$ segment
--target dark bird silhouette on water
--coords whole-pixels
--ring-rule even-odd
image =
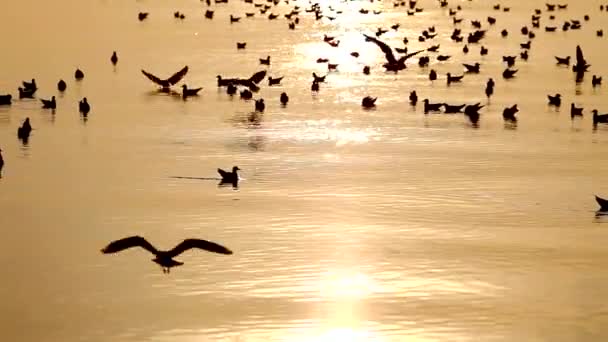
[[[561,94],[558,93],[554,95],[547,95],[548,100],[548,104],[551,106],[560,107],[561,105]]]
[[[228,95],[232,96],[236,94],[237,90],[237,87],[233,84],[229,84],[227,87],[226,91]]]
[[[149,13],[145,12],[139,12],[138,15],[138,20],[141,21],[145,20],[148,16]]]
[[[80,69],[76,69],[75,73],[74,74],[75,79],[78,80],[82,80],[84,77],[84,73]]]
[[[463,63],[463,65],[465,68],[467,73],[479,73],[480,71],[480,65],[479,63],[469,64]]]
[[[220,185],[225,184],[231,184],[235,187],[237,186],[239,179],[238,173],[241,169],[237,166],[233,166],[232,171],[233,172],[226,171],[220,168],[217,169],[217,170],[221,177],[221,180]]]
[[[113,51],[113,53],[110,59],[112,64],[115,65],[117,64],[118,60],[117,54],[116,51]]]
[[[415,90],[411,92],[410,91],[409,99],[410,103],[412,106],[416,106],[418,99],[418,97],[416,92]]]
[[[361,105],[365,108],[373,108],[376,106],[375,103],[377,99],[369,96],[363,97]]]
[[[185,99],[192,96],[198,96],[198,92],[203,89],[202,87],[196,88],[187,88],[189,87],[185,84],[183,84],[182,87],[182,98]]]
[[[264,99],[259,99],[255,101],[255,111],[260,112],[264,112],[265,108],[265,106]]]
[[[604,212],[608,211],[608,200],[595,195],[596,202],[597,202],[600,207],[599,211]]]
[[[392,48],[385,43],[379,40],[374,37],[370,36],[364,34],[366,41],[375,43],[382,51],[385,55],[386,61],[382,66],[388,71],[392,71],[396,72],[402,70],[406,68],[405,62],[410,58],[424,51],[425,50],[420,50],[416,52],[410,53],[400,57],[399,59],[396,59],[393,53]]]
[[[429,112],[439,112],[442,107],[443,107],[443,103],[429,103],[431,102],[427,99],[425,99],[423,100],[424,106],[424,113],[426,114]]]
[[[22,144],[27,144],[32,128],[30,122],[29,117],[24,120],[24,121],[22,125],[18,128],[17,133],[17,137],[24,143]]]
[[[21,87],[18,88],[19,93],[19,97],[20,99],[27,98],[34,98],[33,96],[35,92],[36,91],[33,91],[27,90]]]
[[[270,56],[267,56],[265,59],[261,58],[259,60],[260,64],[263,65],[270,65]]]
[[[153,82],[160,86],[162,91],[168,91],[171,86],[177,83],[187,74],[188,70],[188,66],[184,66],[183,68],[174,74],[170,77],[166,79],[161,79],[154,75],[145,71],[146,70],[141,70],[144,75]]]
[[[55,96],[52,96],[50,100],[42,99],[41,100],[42,104],[42,108],[49,109],[56,109],[56,105]]]
[[[243,89],[240,93],[240,98],[245,100],[249,100],[252,99],[253,95],[251,91],[248,89]]]
[[[234,253],[232,251],[225,247],[210,241],[198,239],[186,239],[172,249],[167,251],[158,250],[141,236],[133,236],[114,241],[109,244],[101,250],[102,253],[107,254],[116,253],[132,247],[140,247],[152,253],[155,257],[152,261],[160,265],[164,273],[169,274],[172,267],[174,267],[183,265],[183,262],[172,259],[190,249],[196,248],[216,253],[229,255]]]
[[[217,75],[217,81],[218,87],[224,86],[235,85],[239,85],[247,87],[252,91],[257,91],[260,89],[258,85],[266,76],[267,73],[266,70],[262,70],[255,73],[250,77],[246,79],[240,78],[223,78],[219,75]]]
[[[608,123],[608,114],[599,114],[598,110],[597,109],[593,109],[595,110],[592,110],[593,116],[593,125],[596,126],[597,126],[597,124],[601,123],[605,124]]]
[[[595,75],[593,75],[592,80],[592,85],[593,87],[601,85],[602,79],[602,77]]]
[[[431,81],[435,81],[437,78],[437,74],[435,70],[433,69],[431,69],[429,73],[429,80]]]
[[[516,114],[519,110],[517,106],[517,104],[514,105],[510,107],[506,107],[503,111],[503,118],[505,121],[512,122],[516,122],[517,120]]]
[[[61,92],[65,91],[67,87],[67,85],[65,81],[61,79],[60,79],[57,84],[57,89]]]
[[[0,105],[11,105],[12,103],[12,96],[11,94],[7,94],[5,95],[0,95]]]
[[[282,93],[281,93],[280,97],[280,101],[283,106],[287,105],[287,104],[289,100],[289,99],[288,95],[284,92]]]
[[[90,106],[88,102],[86,97],[85,97],[80,101],[79,102],[79,111],[82,115],[86,117],[88,114],[90,110]]]
[[[586,72],[591,65],[586,62],[583,55],[582,49],[577,44],[576,51],[576,62],[577,63],[572,66],[572,70],[578,74],[582,74],[582,73]]]
[[[447,73],[447,79],[446,77],[447,83],[447,85],[450,85],[452,83],[461,82],[464,75],[456,76],[451,75],[451,73]]]
[[[564,57],[555,56],[556,62],[557,60],[557,65],[570,65],[570,56]]]
[[[502,75],[504,79],[509,79],[514,77],[518,70],[516,68],[515,70],[509,69],[508,68],[504,70]]]
[[[23,81],[22,84],[24,89],[28,91],[34,92],[38,89],[37,86],[35,79],[32,79],[31,82],[29,82]]]
[[[315,81],[313,81],[311,87],[311,91],[316,92],[320,91],[319,90],[319,82]]]
[[[269,76],[268,79],[268,85],[271,86],[276,85],[280,85],[281,82],[284,77],[281,77],[273,78]]]
[[[582,107],[576,107],[574,103],[571,103],[570,112],[572,120],[573,119],[577,116],[583,116],[583,112],[584,108]]]

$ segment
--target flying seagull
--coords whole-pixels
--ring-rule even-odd
[[[406,68],[405,61],[410,58],[424,51],[422,50],[415,52],[402,56],[398,59],[396,59],[393,53],[392,48],[385,43],[371,36],[363,34],[365,37],[365,41],[372,42],[376,44],[381,49],[385,56],[387,62],[382,65],[388,71],[396,71],[402,70]]]
[[[177,83],[187,74],[188,70],[188,66],[186,66],[174,74],[170,77],[166,79],[161,79],[156,76],[149,73],[142,69],[142,73],[149,79],[160,86],[161,86],[162,90],[166,91],[173,85]]]
[[[170,268],[183,265],[183,263],[173,259],[173,258],[190,249],[197,248],[216,253],[223,254],[233,254],[233,252],[227,248],[213,242],[199,239],[186,239],[172,249],[167,251],[158,250],[153,246],[144,238],[140,236],[133,236],[121,239],[112,242],[100,251],[104,254],[116,253],[132,247],[141,247],[155,255],[155,258],[151,260],[160,265],[164,273],[170,273]]]

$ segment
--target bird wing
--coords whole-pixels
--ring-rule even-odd
[[[371,36],[366,35],[364,34],[365,38],[366,36],[366,41],[370,41],[375,43],[382,50],[385,55],[386,59],[389,64],[393,64],[397,62],[393,54],[393,52],[390,46],[389,46],[383,42]]]
[[[119,252],[126,249],[133,247],[141,247],[145,249],[155,255],[158,253],[157,249],[141,236],[132,236],[126,238],[120,239],[112,242],[102,249],[102,253],[106,254]]]
[[[584,58],[582,50],[580,47],[580,46],[577,45],[576,51],[577,65],[585,65],[587,64],[585,59]]]
[[[399,61],[401,63],[405,62],[406,60],[426,50],[421,50],[411,53],[405,55],[400,58]]]
[[[249,79],[248,81],[254,82],[255,84],[259,84],[265,77],[267,72],[266,70],[262,70],[253,74]]]
[[[167,252],[168,256],[172,258],[180,254],[189,249],[193,248],[197,248],[205,250],[211,252],[222,254],[232,254],[233,252],[227,248],[213,242],[200,239],[186,239],[171,250]]]
[[[141,70],[144,75],[153,82],[157,84],[162,86],[164,83],[164,81],[152,74],[147,72],[143,69]]]
[[[171,84],[171,85],[175,85],[177,83],[187,74],[188,70],[188,66],[184,66],[181,70],[172,75],[171,77],[167,79],[167,82]]]
[[[219,174],[220,174],[222,178],[224,178],[228,176],[229,176],[230,173],[219,168],[217,170]]]

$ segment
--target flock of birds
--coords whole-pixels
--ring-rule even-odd
[[[401,24],[397,23],[386,28],[380,27],[373,34],[361,33],[364,42],[375,45],[384,55],[385,60],[380,66],[387,72],[396,74],[416,64],[423,69],[427,69],[429,81],[434,82],[439,79],[438,72],[430,67],[432,59],[442,63],[453,59],[453,55],[441,54],[439,43],[414,51],[408,49],[409,38],[403,37],[403,46],[393,47],[380,39],[386,32],[399,30]],[[184,251],[195,248],[222,254],[233,254],[228,248],[212,242],[198,239],[186,239],[170,251],[159,251],[141,236],[133,236],[112,242],[101,251],[106,254],[119,252],[132,247],[141,247],[155,255],[153,261],[160,265],[165,273],[169,273],[170,268],[184,264],[173,259]],[[458,17],[462,6],[450,7],[447,0],[438,0],[438,6],[447,9],[447,14],[454,26],[449,38],[456,43],[462,43],[462,54],[469,54],[473,46],[479,46],[479,56],[487,56],[490,50],[481,44],[497,21],[493,16],[486,17],[487,25],[477,20],[471,20],[472,31],[465,34],[462,27],[463,19]],[[505,81],[517,77],[518,70],[515,66],[517,60],[527,61],[530,54],[532,42],[540,28],[540,20],[543,13],[547,11],[550,20],[555,20],[555,16],[550,12],[567,10],[567,4],[546,4],[545,11],[537,8],[531,15],[531,20],[528,25],[521,27],[520,32],[528,41],[520,44],[521,52],[517,55],[504,55],[500,61],[507,65],[501,75]],[[229,96],[237,95],[244,100],[251,100],[260,89],[260,85],[267,75],[267,70],[260,70],[245,78],[217,76],[217,86],[225,88]],[[171,89],[187,76],[189,68],[185,66],[168,78],[162,78],[142,69],[142,75],[157,85],[160,92],[181,96],[185,100],[199,95],[203,87],[191,88],[182,83],[180,93]],[[343,11],[308,0],[307,6],[293,5],[290,11],[282,15],[288,20],[288,29],[295,30],[300,23],[299,16],[302,12],[313,15],[315,20],[334,20]],[[475,127],[478,123],[481,109],[486,106],[480,103],[466,104],[450,104],[443,102],[433,102],[427,98],[422,100],[424,113],[464,114]],[[571,66],[577,83],[584,82],[585,75],[591,66],[585,58],[581,47],[577,45],[574,60],[569,56],[555,56],[556,65]],[[322,75],[312,73],[310,89],[313,93],[321,92],[321,85],[331,81],[331,73],[338,71],[339,64],[333,63],[327,58],[319,57],[315,62],[327,65],[328,74]],[[272,12],[281,0],[269,0],[265,3],[256,3],[252,0],[242,0],[253,7],[254,11],[244,13],[246,17],[254,17],[259,10],[260,15],[267,15],[268,20],[276,20],[281,16]],[[462,64],[464,71],[461,75],[445,74],[445,81],[448,86],[462,82],[466,74],[480,74],[483,66],[477,62]],[[17,88],[19,99],[34,99],[38,88],[35,80],[25,81]],[[393,1],[394,7],[406,7],[408,17],[424,11],[415,0]],[[221,182],[237,187],[239,167],[234,166],[231,171],[217,170],[221,177]],[[518,104],[513,104],[503,109],[503,118],[507,124],[515,124],[517,120]],[[26,117],[16,134],[26,145],[32,130],[30,119]],[[431,43],[438,33],[434,25],[422,31],[416,39],[421,43]],[[597,109],[593,109],[593,126],[608,123],[608,114],[600,114]],[[560,27],[564,31],[581,29],[581,20],[567,20]],[[254,100],[254,109],[251,120],[255,120],[255,115],[266,111],[263,97]],[[485,83],[485,95],[488,100],[493,96],[496,82],[490,76]],[[78,104],[79,111],[85,119],[92,109],[85,96]],[[551,106],[560,107],[562,103],[562,94],[547,94],[547,103]],[[366,96],[361,99],[361,106],[366,109],[376,108],[377,97]],[[340,38],[324,34],[323,42],[334,48],[340,48]],[[54,111],[58,105],[53,95],[50,99],[40,99],[42,107]],[[569,107],[572,119],[582,116],[584,110],[572,102]],[[13,100],[12,94],[0,95],[0,105],[10,106]],[[417,106],[419,98],[415,89],[409,93],[409,101],[412,106]],[[601,211],[608,211],[608,200],[595,196]],[[268,86],[279,86],[284,77],[269,77]],[[287,106],[290,97],[284,91],[278,98],[282,106]],[[594,74],[591,83],[593,87],[601,87],[602,77]],[[64,80],[58,80],[57,87],[58,92],[65,92],[68,86]],[[379,15],[382,11],[361,8],[358,13]],[[260,66],[270,66],[271,56],[259,58]],[[75,81],[81,81],[85,78],[82,70],[77,69],[74,74]],[[511,8],[497,4],[492,7],[496,11],[509,12]],[[150,13],[140,11],[137,18],[141,21],[148,20]],[[559,29],[558,25],[545,25],[544,31],[550,33]],[[210,20],[214,18],[215,10],[207,9],[203,15]],[[228,19],[230,24],[239,22],[242,17],[231,14]],[[118,55],[114,50],[109,61],[115,66],[118,62]],[[361,71],[366,75],[371,74],[372,66],[366,64]],[[247,42],[236,42],[236,50],[246,49]],[[177,10],[173,14],[176,19],[183,20],[187,17]],[[499,34],[505,39],[510,33],[504,28]],[[4,163],[0,149],[0,178]],[[352,58],[359,58],[359,51],[351,51]],[[215,4],[227,3],[229,0],[214,0]],[[596,36],[603,36],[603,30],[596,30]],[[608,11],[608,6],[601,5],[600,11]],[[409,63],[414,57],[418,58],[417,63]],[[208,6],[212,5],[211,0],[204,0]],[[290,0],[282,0],[285,4],[290,5]],[[585,15],[583,20],[588,22],[589,16]]]

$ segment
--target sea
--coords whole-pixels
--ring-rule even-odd
[[[592,110],[608,113],[607,84],[592,87],[592,75],[608,77],[608,35],[599,38],[597,30],[608,29],[608,14],[601,1],[562,1],[568,8],[549,11],[544,1],[500,0],[449,0],[445,8],[436,0],[418,0],[409,16],[409,2],[321,0],[316,6],[324,17],[316,20],[312,2],[302,0],[207,3],[196,0],[5,0],[0,11],[0,94],[13,94],[12,106],[0,106],[0,149],[5,162],[0,181],[0,285],[0,341],[29,342],[195,342],[381,342],[482,341],[587,342],[608,341],[608,227],[593,196],[608,197],[608,125],[593,126]],[[185,263],[165,274],[146,250],[135,248],[107,255],[99,251],[113,240],[139,235],[163,251],[188,238],[207,239],[232,249],[232,256],[190,249],[174,259]],[[266,77],[248,102],[217,87],[216,76],[246,78],[263,69],[272,77],[284,77],[278,86],[269,86]],[[396,73],[383,71],[384,53],[362,34],[373,35],[381,28],[389,30],[377,38],[394,48],[407,46],[410,53],[440,44],[439,52],[424,51],[406,62],[407,68]],[[476,125],[462,114],[423,113],[422,99],[435,103],[483,105]],[[578,84],[570,66],[557,66],[554,56],[575,58],[578,45],[591,67]],[[166,79],[186,65],[189,71],[170,93],[162,93],[140,70]],[[229,170],[240,167],[238,187],[219,186],[218,168]],[[479,21],[486,37],[462,51],[474,19]],[[17,88],[34,77],[37,83],[36,99],[19,99]],[[482,65],[480,74],[465,74],[461,82],[447,85],[446,74],[463,75],[465,63]],[[515,78],[503,80],[505,55],[517,55]],[[33,129],[27,144],[17,139],[17,129],[28,116]],[[182,100],[181,84],[203,88],[198,96]],[[517,123],[503,121],[503,109],[518,104]],[[311,92],[312,73],[328,76],[317,92]],[[285,16],[299,6],[299,22],[292,31]],[[85,96],[92,107],[86,118],[79,114],[78,103]],[[548,106],[548,95],[562,94],[561,107]],[[489,77],[496,82],[493,96],[487,99],[484,90]],[[56,110],[43,109],[40,99],[56,98]],[[361,108],[365,96],[377,97],[375,109]],[[584,108],[583,117],[570,118],[570,104]],[[436,36],[421,43],[417,37],[433,26]],[[581,29],[563,31],[562,25],[578,19]],[[462,29],[463,43],[450,40],[454,28]],[[532,42],[527,62],[519,57],[527,41]],[[254,112],[256,98],[265,100],[265,112]],[[539,28],[532,28],[531,16],[540,8]],[[325,58],[338,66],[334,72],[316,59]],[[415,89],[420,101],[413,107],[407,97]],[[419,56],[430,56],[430,66],[419,67]],[[290,102],[282,107],[278,97],[285,91]],[[65,93],[56,89],[60,78],[68,84]],[[520,32],[524,25],[535,33],[534,39]],[[337,48],[323,41],[325,35],[335,38]],[[109,60],[114,50],[120,59],[115,67]],[[431,68],[439,73],[436,82],[428,79]],[[85,78],[76,82],[75,69],[83,70]],[[270,66],[260,65],[259,58],[271,57]],[[138,21],[138,12],[149,12],[147,19]],[[236,42],[247,42],[246,49],[237,50]],[[205,11],[214,10],[213,19],[205,19]],[[452,56],[446,61],[437,61],[437,55]],[[242,18],[230,24],[230,15]]]

